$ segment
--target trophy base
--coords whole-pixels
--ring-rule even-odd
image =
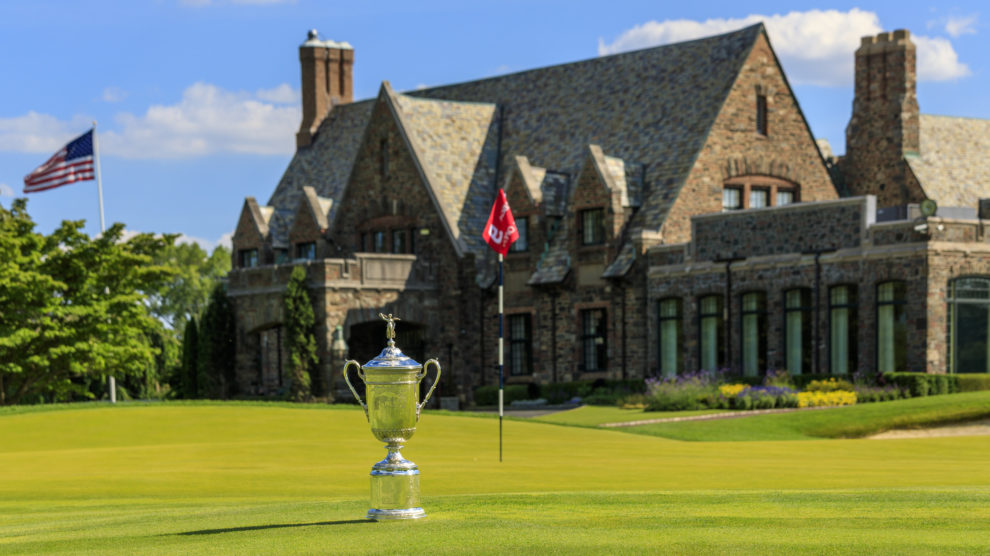
[[[420,505],[419,495],[420,491],[418,467],[414,463],[404,459],[397,450],[391,451],[386,459],[375,464],[371,471],[371,501],[372,509],[368,510],[367,519],[377,520],[419,519],[427,515]]]
[[[366,519],[378,521],[389,520],[394,520],[417,519],[425,517],[427,513],[421,508],[412,508],[408,509],[395,509],[391,510],[369,509]]]

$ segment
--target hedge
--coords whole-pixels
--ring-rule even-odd
[[[985,390],[990,390],[990,373],[983,373],[979,374],[959,374],[955,375],[959,392],[969,392]]]
[[[959,375],[934,374],[911,372],[900,372],[898,373],[884,373],[883,378],[884,382],[894,384],[912,397],[921,397],[929,395],[939,395],[959,392]]]

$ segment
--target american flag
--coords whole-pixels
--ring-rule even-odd
[[[24,193],[32,193],[46,190],[80,181],[94,180],[94,170],[93,130],[90,130],[69,143],[42,165],[33,171],[24,178]]]

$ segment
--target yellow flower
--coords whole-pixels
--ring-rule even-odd
[[[722,395],[728,398],[736,397],[740,393],[749,387],[745,384],[726,384],[719,386],[719,390]]]

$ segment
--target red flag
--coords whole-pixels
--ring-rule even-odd
[[[512,243],[520,237],[510,208],[503,190],[500,188],[482,236],[492,249],[503,255],[507,253]]]

